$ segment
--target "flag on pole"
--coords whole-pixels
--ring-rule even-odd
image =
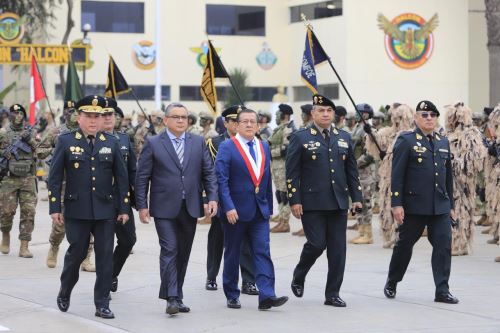
[[[314,94],[318,94],[317,87],[317,79],[316,75],[315,66],[323,62],[328,60],[328,56],[324,50],[310,27],[308,27],[306,37],[305,44],[305,48],[302,61],[301,72],[301,76],[304,81],[306,85]]]
[[[128,92],[131,90],[119,69],[110,54],[109,59],[108,73],[106,86],[105,91],[105,97],[110,97],[116,99],[117,96]]]
[[[222,63],[215,49],[209,40],[208,42],[208,49],[206,57],[206,64],[203,72],[201,85],[200,90],[202,96],[205,101],[213,112],[216,113],[217,107],[217,96],[214,79],[217,78],[230,78]]]
[[[71,100],[76,102],[84,97],[82,91],[79,79],[75,65],[71,57],[68,66],[66,80],[66,84],[65,95],[64,100],[67,101]]]
[[[46,97],[42,84],[40,74],[38,70],[35,55],[36,54],[32,53],[32,57],[30,79],[30,100],[29,121],[30,125],[34,125],[36,121],[36,114],[39,110],[39,104],[38,102]]]

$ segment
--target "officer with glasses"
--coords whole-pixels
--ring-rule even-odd
[[[436,288],[434,301],[452,304],[458,303],[458,299],[450,293],[448,282],[450,274],[451,260],[452,225],[455,219],[451,162],[452,156],[447,138],[439,135],[435,131],[439,112],[434,104],[429,101],[422,101],[417,105],[415,119],[416,129],[410,132],[403,132],[397,139],[394,146],[393,153],[391,188],[391,198],[392,214],[399,227],[399,238],[394,247],[387,280],[384,290],[385,297],[395,298],[397,283],[402,280],[411,258],[413,246],[421,236],[425,226],[428,231],[428,239],[433,248],[432,255],[432,270]]]

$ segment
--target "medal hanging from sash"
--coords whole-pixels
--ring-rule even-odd
[[[259,142],[259,146],[261,154],[260,173],[258,179],[256,176],[251,163],[247,155],[239,142],[235,137],[231,138],[231,139],[235,145],[243,159],[255,187],[255,193],[258,194],[259,192],[259,186],[262,180],[264,172],[265,162],[265,156],[262,143]]]

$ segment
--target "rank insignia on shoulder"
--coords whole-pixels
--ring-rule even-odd
[[[312,127],[310,131],[312,135],[316,135],[317,133],[317,131],[313,128]]]
[[[82,135],[78,132],[75,133],[75,137],[78,141],[79,140],[82,138]]]
[[[419,134],[417,132],[416,137],[417,140],[422,140],[423,137]]]
[[[101,133],[99,137],[99,138],[101,141],[105,141],[106,140],[105,136]]]

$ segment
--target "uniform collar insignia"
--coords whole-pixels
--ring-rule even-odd
[[[332,131],[335,135],[339,135],[337,134],[339,133],[336,127],[333,127]]]
[[[317,134],[317,130],[313,128],[311,128],[311,133],[312,135],[316,135]]]
[[[99,137],[99,138],[101,141],[105,141],[106,140],[105,136],[101,133]]]
[[[421,137],[423,136],[417,133],[416,135],[416,139],[418,140],[422,140],[423,137]]]
[[[76,132],[75,134],[75,138],[78,140],[80,140],[82,138],[82,134],[81,136],[80,132]]]
[[[435,134],[435,137],[438,141],[441,140],[440,136],[437,134]]]

